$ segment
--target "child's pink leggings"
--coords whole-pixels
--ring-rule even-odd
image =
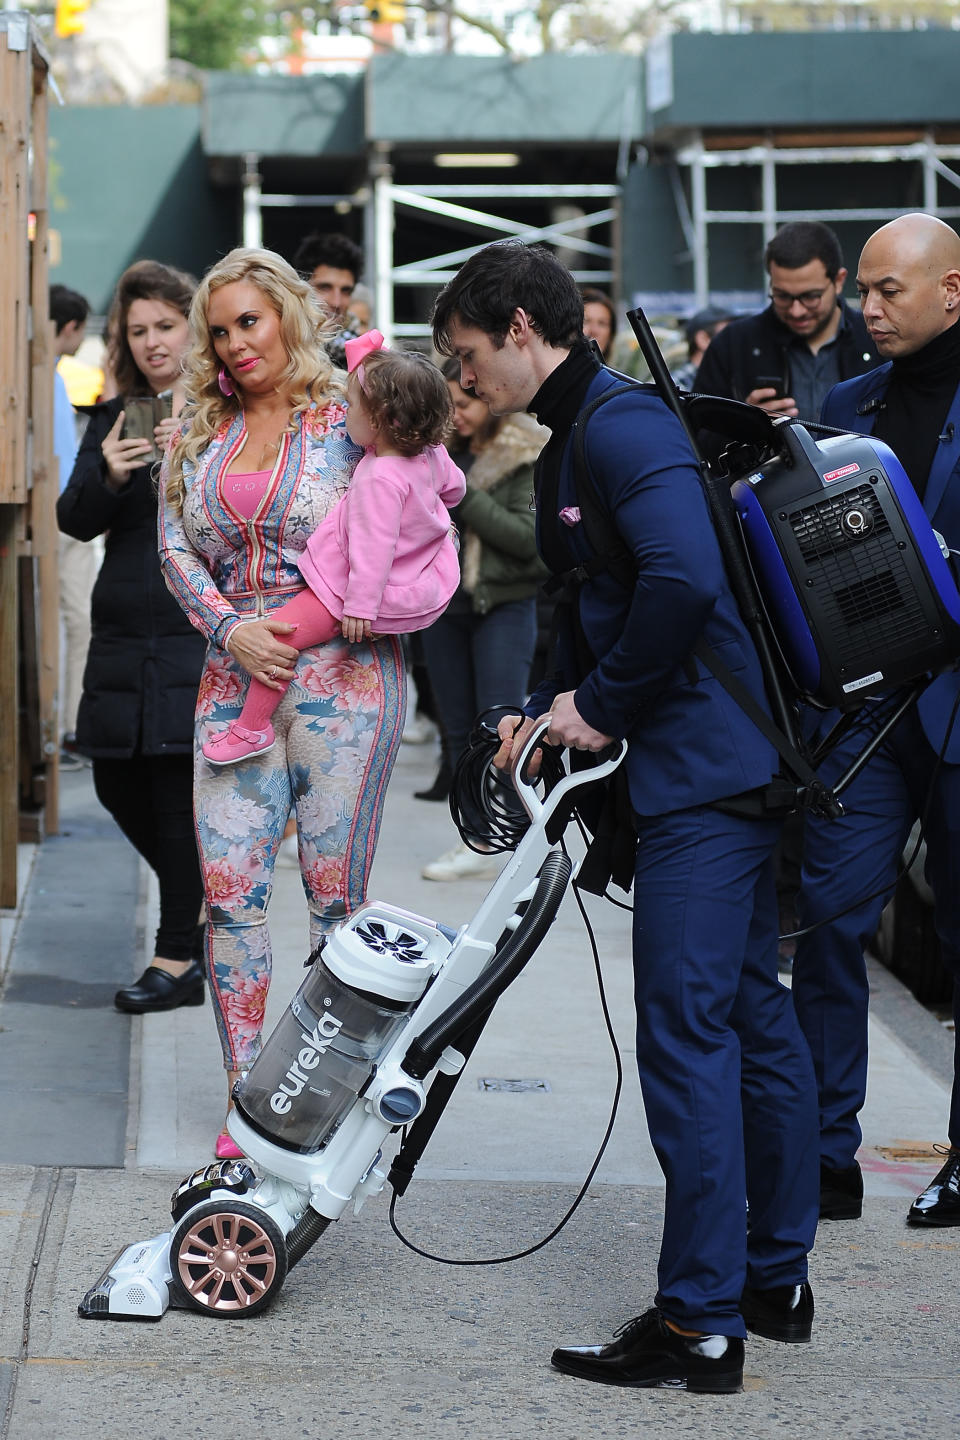
[[[340,623],[317,596],[309,588],[305,589],[271,613],[269,619],[296,624],[298,628],[294,633],[277,636],[279,640],[294,647],[299,651],[330,640],[340,633]],[[275,712],[288,688],[289,682],[283,683],[282,689],[274,689],[251,676],[246,699],[237,723],[251,729],[262,730]]]

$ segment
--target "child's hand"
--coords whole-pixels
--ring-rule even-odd
[[[180,427],[181,421],[179,417],[167,417],[160,421],[154,430],[154,438],[156,446],[161,453],[165,451],[171,438]]]
[[[351,643],[359,643],[363,640],[371,637],[372,631],[370,619],[366,619],[344,615],[341,622],[341,630],[344,637]]]

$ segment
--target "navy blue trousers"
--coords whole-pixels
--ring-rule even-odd
[[[892,736],[841,798],[847,814],[835,821],[807,820],[800,904],[801,925],[811,925],[825,917],[838,916],[798,943],[793,976],[793,997],[814,1060],[820,1103],[821,1154],[824,1162],[838,1169],[852,1164],[862,1137],[858,1117],[866,1096],[868,986],[863,949],[875,932],[881,909],[893,891],[902,849],[913,821],[926,812],[927,861],[925,874],[936,899],[935,920],[945,964],[954,972],[954,1019],[960,1018],[960,766],[942,764],[935,778],[936,756],[913,710],[900,722]],[[856,737],[848,737],[819,769],[828,783],[837,777],[858,748]],[[948,1133],[951,1144],[960,1147],[960,1026]],[[878,889],[882,894],[859,905],[854,903]],[[850,914],[837,914],[853,904]]]
[[[777,910],[772,855],[780,827],[771,822],[744,820],[704,807],[640,822],[634,905],[634,953],[639,1073],[650,1135],[667,1183],[657,1302],[665,1316],[685,1328],[742,1337],[745,1331],[738,1307],[744,1281],[761,1288],[800,1283],[807,1277],[807,1255],[814,1241],[818,1212],[817,1108],[813,1068],[789,996],[777,975]]]

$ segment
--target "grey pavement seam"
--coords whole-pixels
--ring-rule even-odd
[[[17,848],[17,884],[18,908],[14,910],[6,909],[0,910],[0,988],[6,983],[10,962],[24,910],[24,901],[32,878],[34,864],[40,849],[39,845],[20,843]]]
[[[62,1173],[59,1167],[51,1169],[39,1169],[36,1173],[30,1198],[45,1185],[46,1191],[41,1218],[37,1233],[24,1294],[20,1345],[8,1389],[6,1403],[0,1435],[0,1440],[8,1440],[15,1402],[20,1371],[28,1355],[33,1294],[37,1278],[47,1232]]]
[[[124,1142],[124,1166],[136,1166],[141,1112],[142,1091],[143,1017],[130,1017],[130,1038],[127,1115]],[[150,904],[150,870],[142,859],[139,865],[139,882],[134,918],[134,953],[140,955],[145,967],[151,957],[147,957],[147,933]]]

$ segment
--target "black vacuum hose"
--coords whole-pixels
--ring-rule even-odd
[[[509,937],[490,965],[467,990],[413,1040],[401,1065],[402,1069],[414,1079],[424,1079],[434,1067],[444,1050],[479,1016],[489,1009],[520,973],[537,948],[554,920],[572,871],[571,860],[560,851],[551,851],[542,867],[537,888],[517,928]]]
[[[288,1269],[292,1268],[306,1253],[320,1237],[331,1222],[329,1218],[321,1215],[309,1206],[288,1235],[286,1241]]]

